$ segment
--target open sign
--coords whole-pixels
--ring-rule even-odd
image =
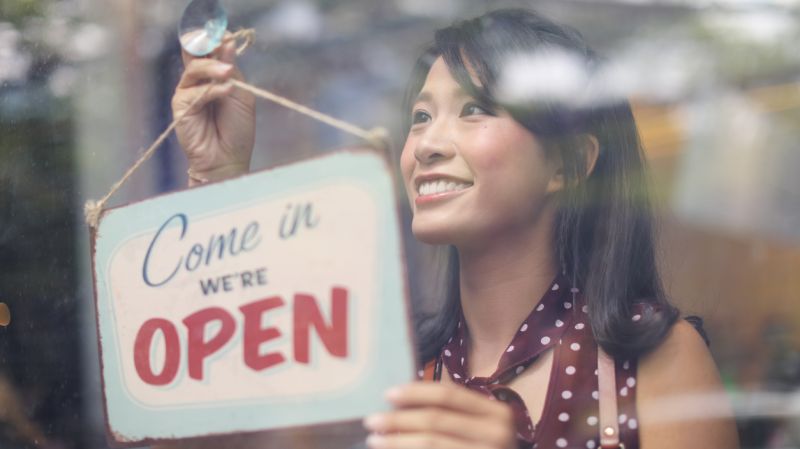
[[[93,258],[103,386],[109,434],[116,443],[130,443],[259,430],[355,419],[389,407],[381,398],[388,387],[412,380],[414,369],[407,314],[401,244],[391,174],[381,158],[370,151],[347,151],[273,170],[162,196],[106,212],[95,234]]]

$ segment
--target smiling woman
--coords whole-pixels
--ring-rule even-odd
[[[424,86],[413,106],[413,121],[400,160],[409,198],[413,199],[413,232],[420,240],[434,244],[453,244],[463,251],[470,247],[498,244],[498,238],[511,237],[515,229],[531,230],[540,217],[546,194],[557,191],[559,180],[553,176],[556,166],[546,158],[543,150],[534,135],[513,119],[508,112],[494,106],[480,105],[455,81],[443,59],[438,58],[431,68]]]
[[[420,362],[426,365],[423,381],[386,392],[396,410],[367,418],[364,423],[373,433],[366,442],[373,448],[445,448],[582,447],[668,448],[677,447],[737,447],[736,437],[725,400],[720,400],[721,416],[693,422],[661,421],[657,402],[678,394],[722,392],[718,375],[700,335],[678,317],[678,312],[666,299],[657,270],[643,154],[628,101],[590,93],[591,77],[599,62],[580,34],[528,10],[499,10],[437,31],[435,41],[418,61],[407,94],[408,133],[399,162],[413,214],[412,231],[425,243],[451,246],[451,285],[442,311],[419,321]],[[253,143],[253,99],[247,93],[218,85],[179,127],[177,132],[193,173],[212,181],[246,172]],[[558,96],[508,96],[515,86],[499,85],[512,61],[549,54],[566,56],[586,73],[566,92],[561,85]],[[184,112],[208,82],[240,77],[231,45],[218,50],[216,59],[184,58],[186,68],[172,101],[175,115]],[[597,377],[609,370],[614,387]],[[603,413],[611,404],[613,417]]]

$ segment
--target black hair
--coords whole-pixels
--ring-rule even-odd
[[[680,313],[667,300],[657,268],[653,218],[646,180],[646,163],[631,107],[625,98],[586,102],[533,99],[498,99],[498,90],[504,64],[515,55],[558,51],[567,53],[580,61],[589,76],[596,71],[601,62],[578,32],[529,10],[504,9],[491,12],[477,18],[460,22],[436,32],[434,41],[417,60],[406,94],[406,121],[410,116],[409,111],[434,61],[441,56],[456,81],[479,101],[504,108],[541,141],[548,155],[561,158],[566,187],[562,193],[553,237],[561,270],[583,293],[588,305],[591,328],[598,343],[606,352],[619,357],[637,357],[656,347],[665,337]],[[458,259],[454,248],[450,248],[447,292],[443,309],[434,315],[417,317],[417,328],[420,360],[424,363],[433,358],[452,334],[460,317],[460,301],[458,289]],[[587,135],[595,136],[599,145],[599,156],[591,173],[587,176],[586,158],[582,154]],[[641,320],[633,321],[634,309],[640,309]]]

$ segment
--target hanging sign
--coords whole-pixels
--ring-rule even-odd
[[[408,321],[405,276],[395,196],[389,167],[372,150],[342,151],[305,162],[166,195],[107,211],[94,236],[93,262],[105,408],[109,434],[115,443],[136,443],[358,419],[389,407],[382,398],[386,388],[413,380],[414,367]]]

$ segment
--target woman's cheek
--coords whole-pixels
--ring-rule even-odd
[[[413,201],[415,190],[411,177],[412,177],[415,164],[415,157],[409,152],[411,151],[404,148],[400,157],[400,169],[403,182],[410,205],[413,211]]]

